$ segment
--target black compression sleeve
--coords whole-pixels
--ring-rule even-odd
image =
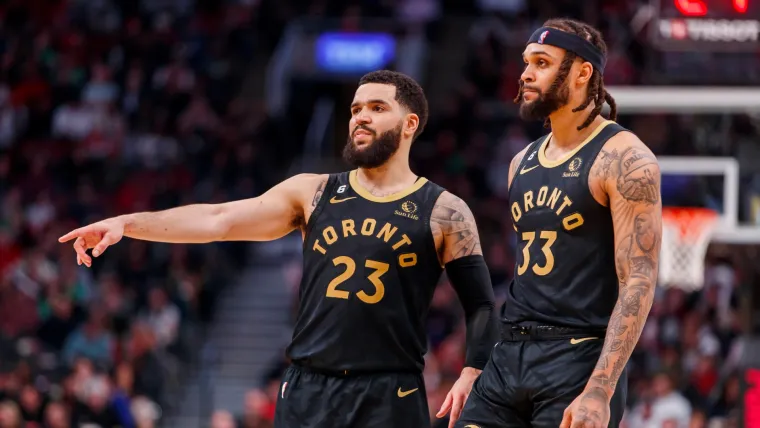
[[[467,329],[466,334],[466,344],[467,348],[465,366],[483,370],[488,360],[492,349],[497,340],[497,325],[494,308],[494,294],[489,272],[484,259],[482,255],[472,255],[453,260],[445,265],[447,275],[464,309]]]

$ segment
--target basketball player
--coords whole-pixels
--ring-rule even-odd
[[[349,136],[342,156],[358,169],[331,175],[301,174],[286,180],[256,198],[215,205],[193,205],[157,212],[132,214],[108,219],[73,231],[60,238],[61,243],[73,239],[78,263],[89,267],[93,263],[88,248],[96,258],[124,236],[143,240],[174,243],[203,243],[215,241],[261,241],[278,239],[296,229],[302,232],[304,260],[299,313],[287,354],[293,365],[285,372],[276,406],[275,426],[279,428],[404,428],[430,427],[430,420],[422,374],[427,343],[424,321],[438,280],[444,268],[463,305],[467,327],[466,367],[449,393],[439,416],[451,411],[451,427],[458,416],[473,383],[488,360],[491,351],[498,338],[490,276],[483,258],[473,213],[462,200],[433,183],[414,174],[409,167],[409,153],[413,140],[422,132],[428,117],[428,104],[421,87],[410,77],[392,71],[377,71],[361,78],[350,109]]]
[[[523,53],[525,66],[517,99],[522,119],[546,119],[552,132],[529,145],[512,160],[509,183],[510,209],[519,243],[515,274],[502,310],[502,339],[492,353],[490,361],[475,384],[456,427],[479,428],[528,427],[597,428],[620,425],[628,389],[624,369],[643,328],[651,306],[657,274],[661,231],[660,173],[656,158],[634,134],[599,115],[605,101],[610,104],[612,121],[616,118],[616,103],[605,90],[602,79],[607,48],[599,32],[585,23],[555,18],[533,33]]]

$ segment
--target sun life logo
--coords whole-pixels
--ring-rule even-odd
[[[416,214],[418,207],[414,202],[408,200],[403,202],[400,206],[401,210],[395,210],[394,214],[414,220],[418,220],[420,218]]]

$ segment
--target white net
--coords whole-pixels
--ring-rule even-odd
[[[663,231],[659,270],[659,278],[661,285],[669,287],[676,287],[688,290],[695,290],[703,287],[705,255],[713,232],[719,220],[718,214],[712,210],[699,208],[683,208],[663,207]]]

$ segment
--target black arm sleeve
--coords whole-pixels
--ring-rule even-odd
[[[490,356],[491,351],[498,339],[498,330],[494,307],[494,294],[489,271],[482,255],[472,255],[453,260],[445,265],[447,275],[464,309],[467,330],[466,335],[466,366],[483,370]]]

